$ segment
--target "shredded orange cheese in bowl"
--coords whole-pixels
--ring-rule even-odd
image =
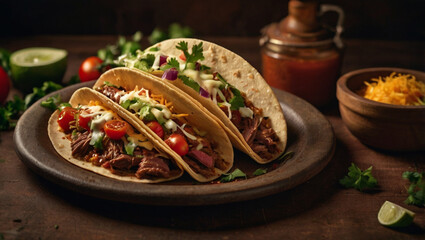
[[[371,82],[364,81],[366,87],[361,89],[358,94],[366,98],[371,100],[389,104],[400,105],[425,105],[425,85],[422,81],[417,81],[415,76],[408,74],[404,74],[398,73],[393,72],[388,76],[376,78],[371,79]]]

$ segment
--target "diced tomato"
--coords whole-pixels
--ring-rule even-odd
[[[69,132],[70,130],[70,126],[72,121],[75,121],[75,115],[78,111],[75,109],[71,107],[64,107],[59,114],[59,116],[57,122],[60,127],[66,132]]]
[[[84,113],[82,116],[81,112],[78,117],[78,125],[83,128],[87,130],[90,130],[89,123],[92,119],[92,117],[84,117]]]
[[[115,140],[121,139],[126,133],[128,126],[128,125],[125,121],[117,120],[109,120],[111,121],[107,121],[104,126],[104,130],[107,136],[112,139]]]
[[[186,140],[182,135],[175,133],[174,133],[170,135],[170,137],[165,140],[165,143],[174,151],[181,156],[183,156],[187,154],[189,150],[189,148],[188,144]]]
[[[181,60],[186,61],[186,57],[183,52],[182,52],[180,56],[179,57]]]
[[[146,125],[162,139],[164,135],[164,131],[161,125],[156,121],[150,121],[152,122],[148,122]]]

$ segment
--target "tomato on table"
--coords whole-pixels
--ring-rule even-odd
[[[59,116],[57,122],[60,127],[66,132],[70,131],[70,126],[72,121],[75,121],[75,113],[76,115],[78,111],[75,109],[71,107],[65,107],[60,111]]]
[[[176,133],[172,133],[165,141],[166,144],[174,151],[181,156],[183,156],[187,154],[189,150],[189,147],[187,142],[184,137],[184,136],[181,135]]]
[[[164,135],[164,131],[161,125],[156,121],[150,121],[152,122],[148,122],[146,125],[162,139]]]
[[[117,120],[110,120],[106,122],[104,126],[104,130],[107,136],[112,139],[115,140],[121,139],[126,133],[127,131],[128,125],[125,121]]]
[[[95,56],[91,56],[84,60],[79,69],[79,77],[81,81],[81,82],[85,82],[98,79],[101,75],[100,66],[103,62],[99,57]]]
[[[8,75],[4,69],[0,66],[0,104],[4,102],[6,99],[8,95],[10,88],[10,80]]]

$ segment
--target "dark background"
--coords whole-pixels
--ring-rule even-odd
[[[85,1],[33,0],[0,0],[0,21],[2,25],[1,37],[16,37],[45,34],[59,34],[63,35],[78,34],[115,34],[130,35],[139,30],[146,36],[150,34],[155,26],[166,28],[170,23],[175,22],[190,26],[194,30],[197,37],[208,36],[259,36],[261,28],[269,23],[278,21],[287,15],[287,8],[288,0],[210,0],[206,1],[172,0],[147,0],[143,1],[131,0],[105,0],[101,1],[89,0]],[[344,37],[355,39],[378,39],[420,41],[425,40],[425,0],[327,0],[321,2],[338,5],[344,9],[346,15]],[[331,23],[336,17],[329,13],[325,20]]]

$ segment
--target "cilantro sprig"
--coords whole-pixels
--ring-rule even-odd
[[[407,199],[405,201],[406,204],[416,205],[417,206],[424,207],[425,205],[425,184],[424,173],[405,171],[402,175],[403,178],[409,180],[410,184],[409,189],[408,187],[407,191],[409,195]]]
[[[247,178],[247,176],[244,172],[237,168],[233,172],[225,174],[224,175],[220,180],[220,182],[224,183],[225,182],[229,182],[235,180],[237,178]]]
[[[187,67],[192,65],[195,66],[196,62],[200,60],[204,60],[203,49],[203,42],[201,42],[192,46],[191,53],[189,53],[188,44],[187,42],[183,41],[182,41],[177,44],[176,48],[183,51],[184,56],[185,54],[186,62],[186,69]]]
[[[340,184],[347,188],[354,188],[360,191],[362,191],[365,189],[369,189],[373,188],[378,185],[377,184],[377,180],[372,176],[372,166],[371,166],[367,169],[363,171],[353,163],[352,163],[350,167],[347,169],[349,170],[348,175],[339,181]]]
[[[13,100],[8,101],[5,105],[0,107],[0,130],[2,131],[12,129],[15,127],[18,120],[22,113],[28,108],[35,102],[49,93],[58,90],[62,88],[62,86],[56,83],[52,82],[44,82],[43,86],[39,88],[34,88],[32,93],[27,95],[24,99],[16,95],[14,96]],[[45,103],[45,105],[53,106],[58,100],[56,99],[52,99]]]

